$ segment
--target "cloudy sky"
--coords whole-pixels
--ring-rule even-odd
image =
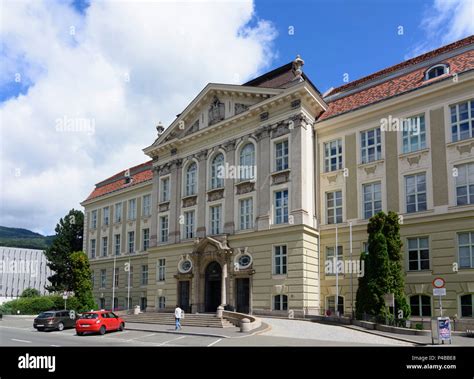
[[[318,1],[310,2],[227,1],[97,1],[73,0],[51,1],[1,0],[0,11],[0,82],[1,162],[0,225],[26,228],[45,234],[51,234],[58,219],[86,198],[96,183],[120,170],[147,161],[141,149],[152,143],[156,135],[155,126],[160,119],[166,126],[208,82],[241,83],[270,69],[286,63],[300,52],[307,63],[305,71],[322,91],[340,84],[342,73],[349,71],[354,79],[422,52],[474,33],[471,19],[473,2],[469,0],[438,0],[406,2],[399,10],[377,9],[399,15],[400,20],[392,20],[390,24],[381,23],[382,33],[372,22],[342,23],[341,18],[360,19],[365,8],[377,5],[372,1],[356,3]],[[360,51],[380,51],[384,38],[390,42],[391,49],[376,59],[362,59]],[[401,23],[407,27],[407,39],[400,39],[395,30]],[[338,49],[338,39],[344,40],[345,49]],[[341,7],[346,7],[344,13],[333,14]],[[337,22],[337,33],[329,28]],[[345,67],[334,64],[343,59]],[[346,55],[359,57],[351,62]],[[66,125],[74,125],[74,130],[67,130]]]

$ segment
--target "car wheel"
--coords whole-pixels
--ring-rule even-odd
[[[61,321],[58,325],[58,329],[59,331],[63,331],[64,329],[64,325]]]
[[[104,335],[106,331],[106,330],[105,326],[101,326],[100,330],[99,331],[100,335]]]
[[[119,331],[123,331],[125,327],[124,324],[125,323],[121,323],[119,327]]]
[[[78,336],[82,336],[85,334],[82,332],[76,332]]]

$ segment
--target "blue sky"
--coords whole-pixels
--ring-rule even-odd
[[[160,120],[167,126],[209,82],[240,84],[290,61],[299,53],[306,63],[303,69],[321,92],[344,83],[344,73],[351,81],[474,33],[474,0],[363,0],[359,1],[293,0],[182,1],[66,0],[3,0],[0,4],[0,120],[0,171],[6,186],[0,186],[0,225],[21,227],[45,234],[52,233],[58,220],[72,208],[81,209],[80,204],[94,188],[94,184],[122,170],[147,161],[142,149],[152,143],[156,137],[155,127]],[[66,130],[62,125],[75,126]]]

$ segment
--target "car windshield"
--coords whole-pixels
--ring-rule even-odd
[[[98,318],[98,314],[92,313],[86,313],[81,316],[82,319],[96,319]]]
[[[37,318],[41,318],[39,319],[46,318],[50,318],[55,316],[55,313],[53,312],[41,312],[43,313],[39,314]]]

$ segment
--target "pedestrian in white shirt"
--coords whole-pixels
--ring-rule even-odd
[[[183,315],[183,310],[177,305],[176,304],[175,313],[175,330],[181,329],[181,326],[180,321]]]

